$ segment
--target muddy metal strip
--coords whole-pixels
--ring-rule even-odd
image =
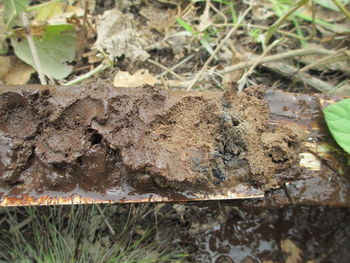
[[[241,94],[213,92],[199,93],[169,92],[153,87],[130,89],[115,88],[104,84],[88,87],[0,87],[0,206],[71,204],[215,200],[226,199],[250,199],[249,204],[257,206],[295,204],[305,204],[349,206],[350,200],[349,170],[345,165],[346,156],[333,142],[324,124],[321,109],[323,105],[340,99],[336,97],[285,93],[280,91],[267,91],[263,95],[260,88],[252,88]]]

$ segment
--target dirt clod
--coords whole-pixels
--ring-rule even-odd
[[[15,184],[24,188],[40,191],[47,189],[73,188],[77,185],[89,190],[102,192],[118,184],[127,183],[133,187],[145,190],[170,187],[181,191],[202,192],[224,192],[243,182],[268,190],[282,183],[273,177],[276,171],[294,169],[297,162],[297,154],[302,137],[296,128],[285,125],[269,126],[269,105],[263,98],[263,89],[259,87],[250,88],[239,94],[233,89],[224,93],[216,92],[193,92],[189,93],[177,91],[170,92],[151,86],[136,88],[115,88],[105,84],[86,87],[70,87],[71,90],[61,87],[44,90],[36,89],[20,93],[8,92],[0,95],[0,158],[0,187],[10,187]]]

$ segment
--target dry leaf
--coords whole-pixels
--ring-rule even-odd
[[[0,81],[4,79],[9,71],[11,67],[11,57],[7,56],[0,56]]]
[[[99,56],[98,51],[95,49],[89,51],[84,54],[83,55],[84,58],[88,57],[88,63],[92,64],[97,62],[101,62],[103,60],[102,56]]]
[[[31,74],[35,72],[35,71],[30,65],[26,64],[21,61],[17,59],[15,63],[7,74],[4,79],[4,83],[7,85],[22,85],[27,84],[31,76]]]
[[[132,75],[131,76],[129,72],[123,71],[119,71],[115,76],[113,83],[115,87],[137,87],[142,86],[147,84],[150,85],[154,85],[157,81],[157,80],[153,75],[149,74],[148,70],[142,69],[136,72]]]
[[[213,21],[210,18],[210,6],[207,1],[206,6],[206,7],[203,13],[200,17],[199,20],[199,24],[197,28],[199,32],[201,32],[205,31],[208,27],[212,25]]]
[[[286,263],[299,263],[301,262],[301,258],[302,250],[294,243],[290,240],[288,239],[286,239],[281,241],[281,248],[284,252],[288,254],[288,256],[285,262]]]
[[[41,5],[37,5],[39,6],[36,10],[35,20],[38,21],[48,21],[49,24],[61,24],[66,23],[66,19],[71,17],[73,16],[82,17],[84,14],[84,10],[81,8],[70,5],[66,5],[62,3],[58,2],[52,2],[50,3],[43,4]]]
[[[123,56],[130,59],[145,61],[150,55],[143,49],[149,45],[148,38],[142,36],[142,32],[136,31],[133,27],[134,20],[129,15],[123,14],[119,9],[113,9],[104,12],[103,16],[100,16],[97,22],[97,40],[93,47],[103,53],[107,53],[111,59]]]
[[[251,1],[250,2],[250,3],[252,7],[253,19],[256,20],[264,21],[264,22],[275,15],[275,12],[271,9],[273,9],[273,5],[267,1],[255,0]]]
[[[168,30],[169,32],[170,25],[171,27],[175,20],[175,13],[171,10],[164,10],[152,5],[144,5],[146,6],[142,6],[140,13],[142,15],[148,20],[147,26],[151,29],[153,29],[163,34],[167,34]]]

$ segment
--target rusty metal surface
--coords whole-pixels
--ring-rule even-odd
[[[33,192],[27,192],[22,189],[5,190],[0,188],[0,206],[18,206],[41,205],[111,203],[156,202],[217,200],[228,199],[254,199],[248,203],[255,206],[276,206],[290,204],[306,204],[350,207],[350,185],[348,181],[349,171],[345,164],[345,155],[334,143],[324,123],[321,108],[326,105],[342,98],[323,95],[311,95],[287,93],[280,91],[269,91],[264,94],[270,105],[270,120],[271,124],[278,122],[289,122],[302,127],[308,134],[304,149],[300,156],[300,165],[303,169],[299,180],[288,184],[283,188],[274,190],[267,193],[246,185],[240,185],[237,189],[233,189],[226,195],[196,195],[189,193],[177,192],[173,190],[163,190],[145,193],[128,185],[122,185],[103,194],[83,190],[78,187],[72,190],[55,192],[51,191],[45,191],[41,193]],[[10,89],[9,87],[1,87],[0,93]]]

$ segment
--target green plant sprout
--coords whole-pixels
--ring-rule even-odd
[[[209,54],[212,54],[214,50],[213,50],[208,41],[209,41],[210,36],[208,32],[201,33],[197,31],[189,24],[184,20],[181,18],[177,17],[176,20],[189,34],[187,35],[192,36],[193,36],[197,39],[198,39],[202,46],[206,49]]]

